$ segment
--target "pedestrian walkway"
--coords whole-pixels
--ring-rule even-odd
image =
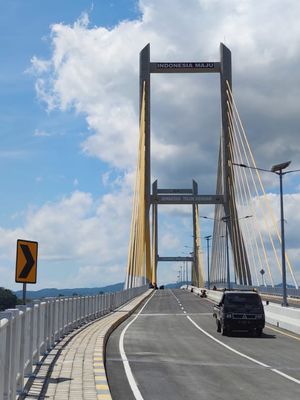
[[[36,374],[29,382],[31,384],[25,399],[32,399],[65,400],[67,399],[78,400],[109,400],[111,397],[105,371],[105,346],[107,338],[113,329],[129,316],[152,291],[150,290],[108,315],[90,323],[65,336],[44,358]]]

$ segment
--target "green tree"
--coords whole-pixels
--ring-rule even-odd
[[[6,309],[11,308],[15,308],[16,304],[18,304],[18,300],[17,297],[11,290],[0,287],[0,311],[4,311]]]

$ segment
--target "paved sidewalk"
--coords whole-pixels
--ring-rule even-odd
[[[148,290],[147,292],[139,296],[117,310],[74,331],[61,340],[49,353],[44,359],[34,379],[25,399],[74,400],[110,400],[111,397],[106,376],[104,363],[105,351],[105,345],[108,337],[112,330],[130,315],[140,304],[143,300],[151,294],[152,290]]]

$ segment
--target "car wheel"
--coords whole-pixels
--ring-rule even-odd
[[[256,336],[259,337],[262,335],[263,329],[261,328],[257,328],[256,331]]]
[[[222,327],[222,335],[225,336],[229,333],[228,332],[227,329],[223,326]]]

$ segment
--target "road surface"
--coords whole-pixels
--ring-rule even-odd
[[[215,321],[212,316],[213,305],[209,300],[201,299],[193,294],[179,289],[157,290],[147,303],[143,305],[127,320],[114,331],[107,343],[106,366],[111,393],[114,400],[170,400],[218,399],[251,400],[295,400],[300,398],[300,336],[269,327],[265,328],[262,336],[258,338],[244,333],[236,333],[229,337],[217,333]]]

